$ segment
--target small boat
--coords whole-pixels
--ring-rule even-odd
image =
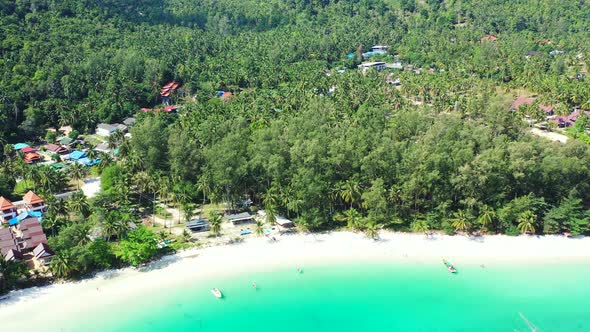
[[[211,290],[211,292],[215,297],[220,299],[221,297],[222,299],[223,295],[219,289],[217,288],[215,288]]]
[[[443,262],[447,268],[450,273],[456,274],[457,272],[457,271],[452,264],[445,259],[443,259]]]

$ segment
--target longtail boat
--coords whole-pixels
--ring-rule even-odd
[[[445,259],[443,257],[443,262],[444,264],[447,268],[450,273],[456,274],[457,272],[457,271],[452,264]]]

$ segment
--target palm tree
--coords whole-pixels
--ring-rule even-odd
[[[349,203],[352,210],[354,204],[360,199],[360,189],[359,182],[355,179],[348,179],[344,183],[340,183],[338,191],[339,195],[345,203]]]
[[[455,229],[456,232],[462,232],[467,230],[469,225],[467,217],[464,211],[460,210],[456,212],[455,211],[454,216],[451,220],[452,224],[451,224]]]
[[[267,205],[266,207],[265,205],[266,219],[267,220],[265,220],[267,224],[273,225],[276,223],[276,219],[277,211],[275,206],[271,205]]]
[[[372,239],[377,239],[379,235],[379,226],[373,221],[369,221],[364,224],[365,229],[365,232],[366,236]]]
[[[429,228],[429,227],[428,223],[426,219],[416,219],[411,225],[412,232],[413,231],[417,233],[421,233],[428,234]]]
[[[83,217],[87,215],[89,210],[89,205],[86,199],[86,196],[81,192],[77,192],[72,195],[67,203],[67,207],[70,212],[73,213],[80,215]]]
[[[486,205],[484,205],[481,210],[480,215],[477,221],[481,224],[482,228],[487,230],[488,228],[493,222],[496,217],[496,213],[493,209]]]
[[[223,220],[221,215],[220,213],[215,211],[211,211],[209,215],[209,221],[211,228],[211,232],[217,236],[218,236],[221,230],[221,225]]]
[[[50,269],[53,275],[59,278],[64,278],[68,276],[73,270],[71,263],[71,255],[68,251],[64,251],[55,256],[52,260],[50,264]]]
[[[50,230],[53,237],[54,235],[55,237],[56,231],[60,225],[60,221],[55,215],[51,213],[47,213],[43,218],[43,222],[42,224],[44,229],[46,230]]]
[[[360,221],[361,219],[361,215],[356,209],[352,208],[350,208],[343,213],[336,216],[337,220],[346,222],[348,228],[352,230],[359,228]]]
[[[87,173],[83,166],[82,165],[78,163],[73,163],[69,168],[69,173],[71,178],[76,181],[78,190],[80,190],[80,181],[84,179]]]
[[[255,231],[256,235],[261,236],[265,235],[264,234],[264,226],[263,222],[259,221],[256,221],[255,227]]]
[[[535,233],[535,229],[534,224],[536,220],[536,216],[533,212],[529,211],[525,211],[519,216],[517,229],[523,234],[533,234]]]

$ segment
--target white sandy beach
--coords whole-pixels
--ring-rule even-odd
[[[9,321],[15,317],[21,317],[34,308],[44,308],[37,318],[42,321],[43,317],[66,317],[81,310],[81,304],[103,306],[123,297],[129,297],[147,290],[190,281],[214,279],[219,276],[239,273],[251,270],[261,272],[279,267],[302,267],[325,264],[372,261],[376,262],[403,261],[422,263],[440,263],[441,257],[449,258],[456,266],[479,264],[492,265],[499,262],[540,263],[557,263],[567,261],[590,261],[590,238],[571,239],[560,236],[533,237],[529,236],[510,237],[506,236],[488,236],[477,238],[437,235],[430,239],[420,234],[407,234],[382,232],[380,241],[369,240],[361,234],[345,232],[336,232],[328,234],[308,235],[289,235],[280,237],[278,242],[271,243],[268,239],[252,237],[238,244],[189,250],[163,259],[144,269],[128,269],[104,272],[94,278],[78,282],[51,285],[47,287],[29,289],[13,292],[10,299],[0,302],[0,321]]]

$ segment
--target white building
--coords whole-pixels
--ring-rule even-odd
[[[96,134],[100,135],[101,136],[107,137],[114,133],[117,129],[123,132],[127,132],[127,126],[126,126],[122,124],[106,124],[102,123],[97,126],[96,130]]]
[[[384,62],[366,62],[359,65],[358,68],[363,69],[361,70],[366,71],[369,69],[374,69],[380,71],[385,69],[386,67],[386,63]]]

